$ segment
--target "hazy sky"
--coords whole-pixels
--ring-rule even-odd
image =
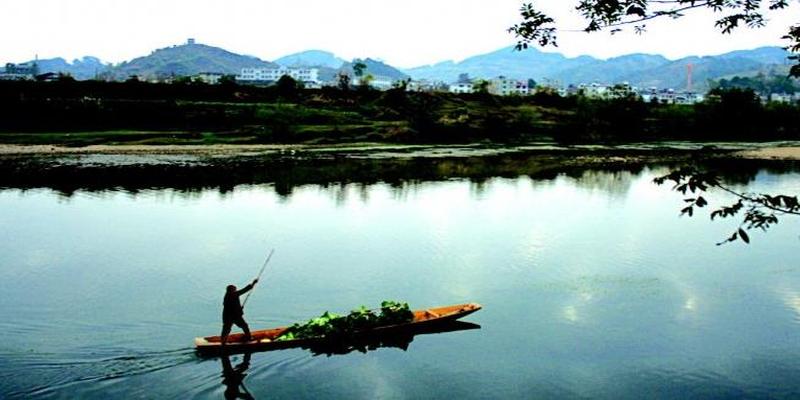
[[[294,52],[311,49],[329,50],[344,58],[367,57],[379,58],[399,67],[410,67],[452,59],[457,61],[469,56],[491,51],[514,43],[514,38],[505,30],[517,20],[521,0],[416,0],[393,1],[375,0],[108,0],[25,0],[4,2],[0,16],[0,62],[29,60],[38,54],[39,58],[63,57],[70,59],[87,55],[97,56],[106,61],[117,62],[148,54],[154,49],[184,42],[192,36],[199,42],[270,60]],[[781,38],[792,23],[800,23],[800,1],[793,1],[791,9],[770,14],[771,22],[768,27],[757,30],[742,29],[733,35],[720,35],[713,26],[713,16],[707,13],[678,20],[651,24],[648,33],[643,36],[627,33],[611,36],[606,33],[561,32],[559,49],[547,49],[572,56],[587,54],[603,58],[634,52],[658,53],[674,58],[690,55],[706,55],[767,45],[785,45]],[[565,30],[583,28],[580,18],[571,10],[576,1],[538,0],[539,7],[550,9]]]

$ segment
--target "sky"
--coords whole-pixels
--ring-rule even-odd
[[[64,57],[69,60],[89,55],[115,63],[146,55],[156,49],[183,43],[190,37],[198,42],[269,60],[300,51],[312,49],[328,50],[343,58],[372,57],[396,66],[408,68],[448,60],[460,61],[470,56],[490,52],[516,43],[507,28],[519,21],[519,10],[522,0],[289,0],[39,0],[6,2],[0,13],[0,62],[20,62],[38,58]],[[643,36],[626,31],[620,34],[573,32],[583,27],[582,21],[572,8],[577,1],[537,0],[537,6],[550,12],[560,25],[559,48],[546,48],[569,56],[588,55],[604,58],[639,52],[664,55],[673,59],[689,55],[712,55],[734,50],[786,44],[781,38],[792,24],[800,23],[800,1],[793,1],[790,9],[768,14],[770,22],[766,28],[752,30],[744,28],[731,35],[722,35],[713,27],[714,15],[706,11],[677,20],[651,23]]]

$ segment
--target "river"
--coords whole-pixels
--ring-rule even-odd
[[[752,244],[714,245],[738,228],[738,220],[708,221],[707,212],[693,218],[679,217],[682,196],[651,181],[669,170],[664,167],[614,171],[590,170],[547,178],[518,177],[297,185],[288,192],[269,183],[187,190],[178,188],[77,190],[66,193],[47,188],[4,188],[0,193],[0,398],[221,398],[246,393],[257,399],[339,398],[343,399],[498,398],[800,398],[800,224],[789,216],[767,233],[751,233]],[[372,308],[385,299],[408,301],[413,309],[468,302],[481,303],[484,309],[466,318],[475,329],[413,337],[406,349],[389,347],[343,355],[316,355],[302,348],[226,358],[201,358],[192,351],[193,337],[218,333],[225,284],[244,285],[255,275],[271,247],[277,249],[266,273],[247,305],[246,316],[252,328],[279,326],[311,318],[326,310],[343,313],[362,304]],[[799,173],[761,171],[748,179],[747,190],[800,194]],[[728,196],[711,194],[712,205],[724,204]]]

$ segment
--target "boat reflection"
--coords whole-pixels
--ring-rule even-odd
[[[480,325],[461,321],[452,321],[425,327],[407,328],[388,333],[361,335],[355,338],[321,341],[301,347],[311,352],[314,356],[323,355],[331,356],[348,354],[355,351],[365,353],[382,348],[398,348],[406,351],[416,335],[444,333],[477,329],[481,329]]]
[[[397,348],[407,351],[415,336],[420,335],[445,333],[469,330],[480,329],[481,325],[460,321],[451,321],[428,326],[405,328],[379,334],[367,334],[347,339],[327,340],[304,346],[301,348],[308,350],[315,356],[324,355],[329,356],[344,355],[356,351],[364,353],[382,348]],[[226,400],[241,399],[255,399],[245,386],[244,382],[253,352],[240,352],[244,356],[242,361],[233,368],[230,357],[233,353],[224,354],[220,356],[222,367],[222,383],[225,387],[224,395]]]
[[[340,337],[322,340],[311,341],[299,346],[285,347],[284,348],[298,347],[309,351],[314,355],[342,355],[357,351],[364,353],[381,348],[398,348],[406,351],[416,335],[420,335],[444,333],[477,329],[481,329],[480,325],[461,321],[448,321],[439,323],[419,326],[414,325],[375,333],[360,334],[352,337]],[[216,355],[249,354],[261,352],[278,350],[281,348],[266,348],[262,350],[251,348],[238,348],[231,346],[222,354],[206,354],[198,353],[199,357],[204,357]]]

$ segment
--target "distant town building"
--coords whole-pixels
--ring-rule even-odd
[[[474,93],[475,89],[473,82],[459,82],[455,83],[449,85],[449,93]]]
[[[605,92],[607,98],[616,98],[618,99],[623,98],[638,97],[638,88],[634,88],[627,82],[622,82],[606,88],[606,94]]]
[[[785,103],[791,103],[795,101],[795,96],[790,94],[782,93],[771,93],[769,99],[770,102]]]
[[[673,104],[695,104],[704,101],[704,96],[696,93],[690,92],[680,92],[675,94],[673,100]]]
[[[413,92],[444,92],[449,91],[449,85],[441,81],[433,81],[422,79],[424,80],[413,80],[407,83],[406,87],[406,91]]]
[[[53,72],[49,72],[42,74],[35,77],[36,80],[40,82],[54,82],[58,81],[63,78],[61,77],[63,76],[58,73]]]
[[[385,91],[391,89],[395,86],[395,80],[389,79],[390,78],[377,77],[369,82],[371,87],[376,89]]]
[[[490,80],[488,89],[491,94],[503,96],[514,95],[528,95],[528,88],[527,81],[521,81],[514,79],[507,78],[503,76],[498,77]]]
[[[564,96],[571,96],[578,95],[580,92],[579,86],[572,84],[569,85],[563,89],[565,94]]]
[[[583,93],[584,96],[594,98],[601,98],[605,97],[608,90],[608,86],[595,82],[590,84],[580,84],[578,87],[579,93]]]
[[[33,80],[39,73],[39,68],[36,62],[32,62],[28,63],[17,64],[9,63],[5,65],[4,73],[0,74],[0,80]]]
[[[195,45],[196,43],[196,42],[195,38],[189,38],[187,41],[187,45]]]
[[[201,72],[195,76],[196,79],[204,83],[209,84],[215,85],[220,83],[220,81],[224,75],[223,73],[211,72]]]
[[[237,80],[245,83],[270,83],[278,81],[283,76],[288,76],[296,80],[307,84],[320,85],[319,72],[319,68],[281,68],[243,68],[239,76],[236,77]]]

